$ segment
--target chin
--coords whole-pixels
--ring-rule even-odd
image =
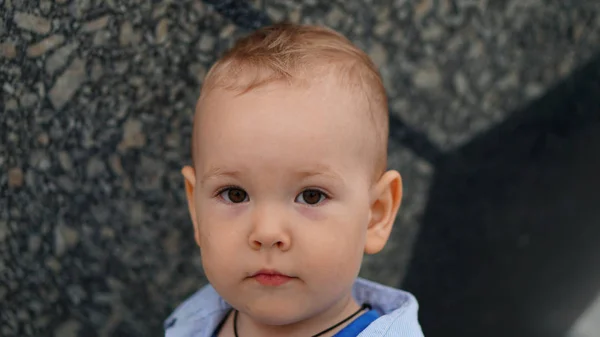
[[[307,318],[305,312],[300,311],[298,307],[287,308],[279,306],[272,306],[266,307],[262,306],[257,308],[249,308],[249,311],[245,313],[253,318],[251,319],[266,325],[276,326],[289,325],[303,320]]]

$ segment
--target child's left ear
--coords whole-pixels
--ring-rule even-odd
[[[372,188],[371,199],[370,219],[368,225],[364,251],[367,254],[375,254],[382,250],[386,243],[391,233],[393,226],[402,198],[402,180],[399,171],[391,170],[386,172]]]

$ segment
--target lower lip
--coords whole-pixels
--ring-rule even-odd
[[[288,282],[294,278],[287,276],[283,275],[267,274],[259,274],[253,277],[258,283],[259,283],[266,286],[279,286],[284,284]]]

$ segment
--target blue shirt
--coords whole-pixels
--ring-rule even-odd
[[[361,315],[333,336],[334,337],[356,337],[371,323],[379,317],[379,315],[376,310],[371,310]],[[220,331],[219,327],[215,332],[214,330],[212,337],[217,337]]]
[[[375,310],[371,310],[364,314],[361,315],[340,331],[332,337],[356,337],[374,321],[381,315]]]
[[[372,321],[359,333],[357,337],[424,337],[418,321],[418,303],[412,294],[357,277],[353,287],[353,296],[358,303],[369,303],[379,316]],[[211,337],[217,327],[231,308],[217,293],[212,286],[207,285],[194,294],[178,307],[167,319],[164,324],[165,332],[165,337]],[[354,323],[360,324],[359,318],[345,328],[351,327]],[[334,337],[343,337],[348,335],[337,335]]]

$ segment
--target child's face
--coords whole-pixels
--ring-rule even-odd
[[[331,80],[325,80],[306,89],[301,89],[275,84],[236,97],[234,93],[217,89],[200,105],[195,174],[188,176],[188,193],[193,196],[190,206],[206,275],[211,284],[226,301],[242,312],[266,324],[280,325],[304,320],[348,300],[353,282],[358,274],[364,250],[367,230],[371,216],[372,163],[367,153],[369,119],[363,105]],[[292,278],[280,285],[264,285],[259,277],[251,277],[262,270],[275,270]]]

